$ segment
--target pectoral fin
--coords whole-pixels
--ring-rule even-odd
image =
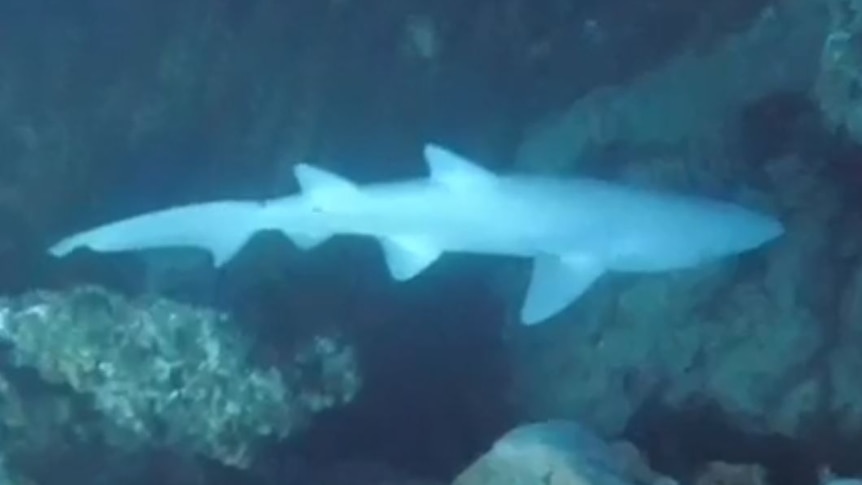
[[[389,238],[381,240],[389,272],[396,281],[403,281],[413,278],[424,270],[440,257],[441,251],[437,248],[422,241],[405,238]]]
[[[531,325],[539,323],[561,311],[585,292],[604,271],[599,261],[587,256],[564,256],[544,255],[536,258],[533,268],[532,275],[526,298],[521,311],[521,320],[524,325]]]

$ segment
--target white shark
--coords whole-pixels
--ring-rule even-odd
[[[104,252],[184,246],[208,250],[217,266],[231,260],[252,235],[261,230],[280,230],[300,247],[308,250],[336,234],[367,235],[380,241],[390,273],[396,280],[405,281],[419,274],[446,252],[490,254],[532,258],[534,262],[530,284],[519,316],[524,324],[540,323],[564,309],[590,287],[604,272],[658,272],[687,268],[760,247],[783,233],[782,225],[777,219],[730,203],[636,188],[592,179],[570,179],[518,174],[497,175],[442,147],[428,144],[423,151],[431,174],[426,178],[361,186],[327,171],[303,163],[293,167],[301,189],[299,194],[267,201],[222,201],[183,206],[132,217],[68,237],[49,249],[57,257],[82,247]]]

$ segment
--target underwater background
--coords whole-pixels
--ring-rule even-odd
[[[149,0],[0,0],[0,477],[0,484],[65,484],[578,485],[667,484],[731,485],[853,483],[862,475],[862,0]],[[67,235],[105,222],[176,205],[224,199],[266,199],[298,192],[291,168],[298,162],[316,163],[361,184],[426,176],[422,146],[439,142],[497,172],[579,175],[712,197],[768,211],[781,218],[787,233],[759,250],[687,270],[643,275],[607,274],[576,303],[548,323],[527,328],[516,321],[530,266],[526,260],[449,253],[409,284],[391,281],[375,241],[344,236],[304,253],[278,234],[262,231],[227,265],[215,269],[206,254],[184,249],[106,254],[83,250],[58,260],[46,248]]]

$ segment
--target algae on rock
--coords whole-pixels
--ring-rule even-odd
[[[286,368],[264,367],[252,363],[251,344],[228,317],[214,311],[150,297],[131,300],[95,287],[84,287],[65,292],[36,291],[13,299],[0,299],[0,338],[12,344],[13,364],[35,368],[46,381],[65,384],[91,398],[96,409],[127,434],[123,442],[173,447],[211,457],[229,465],[247,466],[256,445],[264,437],[282,438],[308,422],[313,413],[351,400],[360,384],[352,349],[337,339],[318,335],[309,345],[301,345],[292,365]]]

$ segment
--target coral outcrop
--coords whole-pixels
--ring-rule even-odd
[[[281,438],[303,426],[314,413],[350,401],[361,384],[351,348],[337,338],[319,336],[297,346],[292,358],[279,366],[255,364],[251,343],[228,316],[208,309],[193,307],[157,298],[144,297],[133,300],[93,287],[82,287],[65,292],[36,291],[17,298],[0,298],[0,339],[11,345],[12,364],[16,366],[35,369],[46,382],[70,386],[74,392],[92,399],[94,409],[111,422],[117,435],[110,437],[116,446],[166,446],[207,456],[229,465],[246,466],[263,437]]]

